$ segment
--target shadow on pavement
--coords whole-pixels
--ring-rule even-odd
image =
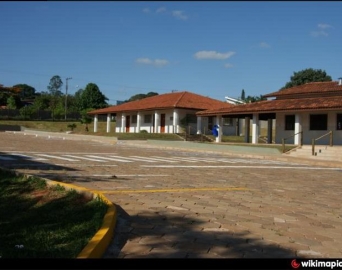
[[[114,234],[114,238],[103,258],[290,258],[292,259],[297,257],[294,251],[279,246],[266,241],[260,238],[253,237],[248,231],[237,233],[227,230],[210,230],[204,231],[202,226],[205,222],[197,219],[184,217],[176,212],[156,212],[152,214],[147,212],[131,216],[126,213],[120,206],[116,205],[118,213],[117,222]]]

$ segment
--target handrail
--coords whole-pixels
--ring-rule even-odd
[[[333,146],[333,131],[329,131],[329,132],[315,139],[312,139],[312,155],[315,155],[315,142],[324,137],[328,135],[330,136],[329,141],[329,145],[332,146]]]
[[[284,154],[285,152],[285,140],[286,140],[295,136],[298,134],[301,134],[300,146],[304,145],[303,144],[303,131],[299,131],[301,132],[298,132],[286,138],[283,138],[282,141],[282,150]]]

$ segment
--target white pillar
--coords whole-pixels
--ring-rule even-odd
[[[141,123],[141,114],[139,111],[137,114],[137,133],[141,132],[140,131]]]
[[[201,134],[202,119],[202,117],[198,116],[197,117],[197,134]]]
[[[111,114],[109,112],[107,115],[107,129],[106,130],[108,134],[110,131],[111,118]]]
[[[126,133],[126,115],[127,114],[123,113],[121,119],[122,126],[121,127],[121,131],[122,133]]]
[[[160,128],[160,117],[159,117],[160,115],[158,111],[155,111],[155,115],[154,128],[154,133],[160,133],[159,126]]]
[[[179,117],[178,110],[176,109],[174,109],[173,114],[173,123],[174,133],[179,133]]]
[[[218,136],[216,138],[216,142],[222,142],[222,135],[223,131],[222,133],[223,123],[222,116],[216,116],[216,124],[218,127]]]
[[[257,144],[258,143],[259,133],[259,116],[256,112],[255,114],[253,114],[252,131],[252,142],[253,144]]]
[[[301,143],[302,137],[301,139],[302,135],[301,133],[298,133],[302,131],[302,127],[301,118],[300,114],[296,113],[298,114],[295,114],[295,128],[294,132],[296,135],[294,137],[294,144],[296,145],[300,145]]]
[[[96,113],[94,116],[94,133],[96,133],[98,129],[98,116]]]

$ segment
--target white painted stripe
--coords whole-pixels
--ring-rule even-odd
[[[19,154],[15,154],[13,153],[10,155],[19,156],[25,157],[32,160],[40,161],[47,160],[49,160],[44,158],[39,158],[27,155],[21,154],[17,153]]]
[[[313,170],[338,170],[342,171],[342,169],[340,168],[334,168],[314,167],[303,167],[277,166],[247,166],[241,165],[242,166],[237,165],[235,166],[225,165],[198,165],[199,166],[193,165],[188,165],[190,166],[182,165],[140,165],[140,167],[159,168],[245,168],[266,169],[292,169]]]
[[[196,162],[207,162],[211,163],[214,162],[218,162],[214,159],[208,158],[203,158],[187,157],[188,158],[178,157],[181,159],[185,161],[186,160],[192,160]]]
[[[198,161],[193,160],[189,160],[185,158],[175,157],[170,157],[168,158],[173,160],[187,162],[195,163]]]
[[[0,156],[0,160],[16,160],[13,158],[4,156]]]
[[[178,161],[176,161],[167,159],[168,158],[161,158],[157,157],[159,158],[149,157],[145,157],[135,156],[131,156],[134,157],[141,158],[145,160],[145,161],[147,160],[163,162],[169,162],[173,163]]]
[[[65,156],[73,158],[77,158],[91,161],[102,162],[106,162],[108,161],[91,158],[89,158],[80,156],[66,155],[62,155]]]
[[[136,174],[126,175],[122,175],[114,174],[118,177],[155,177],[168,176],[170,176],[166,174],[154,175],[146,174],[148,175]],[[108,177],[113,176],[113,174],[105,175],[95,174],[91,176],[102,177]]]
[[[79,160],[67,158],[56,156],[44,154],[37,154],[35,155],[42,156],[54,159],[58,159],[70,161],[79,161]]]
[[[127,162],[125,163],[129,162],[133,162],[132,161],[119,159],[105,157],[101,157],[93,155],[86,155],[86,156],[94,158],[107,160],[121,162]]]
[[[129,159],[136,160],[134,161],[148,162],[153,163],[157,161],[154,160],[149,160],[149,159],[145,157],[133,156],[129,156]]]
[[[102,165],[85,164],[72,164],[72,167],[115,167],[118,165],[111,165],[113,164],[108,165],[104,165],[100,164]],[[54,165],[61,166],[70,166],[70,164],[56,164]]]
[[[186,161],[187,162],[195,162],[197,161],[189,160],[182,160],[181,158],[181,160],[175,157],[166,157],[156,156],[152,156],[150,157],[161,161],[174,162]]]

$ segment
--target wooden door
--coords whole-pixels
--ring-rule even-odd
[[[161,133],[165,133],[165,114],[161,114],[161,122],[160,120],[161,130],[160,129]]]

